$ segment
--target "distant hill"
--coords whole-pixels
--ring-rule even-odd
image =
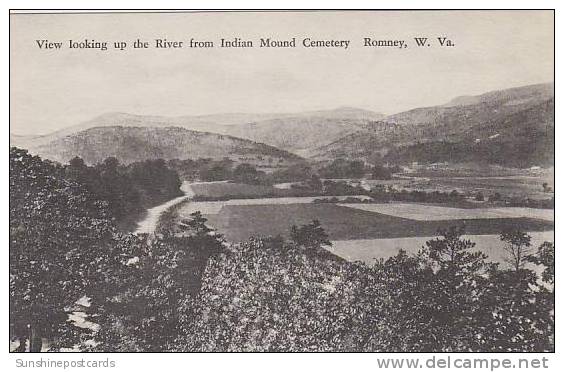
[[[340,157],[361,158],[370,161],[386,161],[404,163],[412,161],[427,162],[437,162],[444,161],[455,162],[464,160],[512,166],[526,167],[536,165],[554,165],[554,105],[553,84],[541,84],[486,93],[482,95],[457,98],[445,105],[415,109],[386,117],[382,120],[374,122],[332,143],[314,150],[314,159],[328,159]]]
[[[383,118],[383,115],[369,111],[346,107],[333,110],[311,112],[258,121],[253,123],[225,126],[222,132],[228,134],[272,145],[307,157],[312,149],[328,144],[360,129],[371,122]]]
[[[107,113],[77,125],[63,129],[45,136],[13,136],[12,139],[23,145],[30,141],[35,145],[48,143],[56,139],[88,129],[98,127],[120,126],[125,127],[153,127],[157,128],[174,127],[179,127],[192,130],[224,134],[263,143],[300,154],[307,154],[307,150],[328,144],[344,136],[357,130],[371,121],[382,119],[384,115],[366,110],[347,107],[343,107],[332,110],[303,112],[304,113],[258,114],[225,114],[171,117],[135,115],[124,113]]]
[[[68,162],[71,158],[78,156],[84,159],[86,163],[93,164],[99,162],[110,156],[118,158],[122,163],[126,164],[137,161],[160,158],[167,160],[171,159],[206,158],[220,159],[224,157],[230,157],[241,160],[257,158],[271,158],[277,164],[281,162],[292,162],[302,160],[299,156],[287,152],[268,145],[221,134],[194,131],[176,127],[165,127],[161,128],[147,127],[131,127],[114,126],[110,127],[96,127],[63,136],[58,135],[42,136],[31,138],[19,136],[12,136],[12,145],[28,149],[31,153],[40,155],[45,158],[61,162]]]
[[[11,135],[11,142],[22,147],[39,151],[57,159],[67,156],[69,152],[81,151],[87,154],[89,163],[99,158],[97,147],[119,154],[129,161],[150,156],[166,157],[229,156],[236,155],[242,158],[250,151],[256,154],[273,153],[277,148],[279,158],[292,159],[296,154],[319,162],[336,158],[363,159],[372,163],[386,161],[395,163],[424,162],[449,162],[468,161],[509,166],[527,167],[536,165],[551,166],[554,162],[554,83],[533,85],[489,92],[480,95],[458,97],[443,105],[419,108],[387,116],[367,110],[345,107],[329,110],[282,114],[227,114],[171,117],[134,115],[122,113],[108,113],[83,123],[43,136],[23,136]],[[102,128],[120,128],[107,132]],[[109,138],[113,132],[119,135],[115,138]],[[173,149],[176,145],[185,147]]]
[[[443,106],[444,107],[474,105],[482,103],[509,106],[527,104],[527,103],[533,105],[548,100],[554,96],[554,84],[550,83],[551,84],[540,84],[524,86],[488,92],[477,96],[461,96],[455,98]]]
[[[159,116],[139,115],[117,112],[111,112],[96,117],[92,119],[76,125],[62,129],[46,135],[36,136],[27,136],[11,135],[12,139],[20,143],[24,144],[30,141],[35,145],[48,143],[54,140],[92,128],[103,127],[152,127],[156,128],[177,127],[181,127],[186,129],[217,133],[223,131],[219,128],[225,125],[237,124],[249,122],[263,118],[268,119],[272,117],[268,115],[226,114],[198,116],[187,116],[171,117]]]

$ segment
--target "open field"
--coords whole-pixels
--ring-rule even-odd
[[[397,254],[401,248],[410,254],[416,254],[420,248],[424,246],[426,241],[433,239],[433,236],[420,237],[411,237],[387,239],[373,239],[341,240],[333,241],[333,246],[327,250],[349,261],[361,261],[370,264],[379,259],[386,259]],[[499,234],[490,234],[486,235],[467,235],[463,237],[477,244],[473,250],[479,250],[486,254],[489,260],[495,262],[504,262],[505,254],[503,250],[503,244],[499,239]],[[532,247],[536,248],[545,241],[554,242],[554,231],[544,231],[542,232],[530,232]]]
[[[533,218],[548,221],[554,221],[554,210],[550,209],[542,209],[515,207],[493,208],[476,208],[472,209],[464,208],[457,208],[410,203],[398,203],[364,204],[352,203],[350,204],[339,204],[340,206],[384,214],[402,218],[424,221],[454,220],[465,219],[486,219],[509,218]]]
[[[185,217],[196,211],[200,211],[203,215],[210,214],[217,214],[220,212],[221,208],[227,205],[272,205],[295,204],[306,204],[313,203],[314,200],[329,199],[336,198],[340,200],[344,200],[351,197],[364,200],[371,199],[364,195],[358,195],[356,196],[325,196],[303,197],[275,197],[267,198],[245,199],[233,199],[222,201],[215,201],[189,202],[179,211],[179,215]]]
[[[415,179],[403,178],[394,178],[389,180],[367,179],[362,181],[362,186],[366,186],[370,189],[380,185],[387,186],[394,186],[398,188],[403,188],[408,187],[412,184],[419,182]]]
[[[445,177],[467,177],[471,178],[480,177],[507,177],[518,176],[542,178],[547,180],[554,179],[554,167],[549,167],[533,169],[504,167],[499,165],[470,163],[458,163],[456,164],[439,166],[437,167],[421,165],[412,167],[409,173],[415,176],[436,178]]]
[[[288,188],[279,188],[271,186],[261,185],[254,185],[223,181],[219,181],[215,182],[206,182],[192,183],[191,185],[195,195],[195,197],[218,199],[257,198],[276,197],[290,197],[300,195],[301,191]]]
[[[517,227],[531,233],[534,248],[543,242],[554,240],[554,210],[544,209],[509,207],[505,208],[484,208],[479,205],[472,208],[462,208],[426,203],[312,203],[316,199],[333,197],[272,197],[272,187],[246,185],[224,182],[192,184],[191,188],[195,194],[211,197],[222,197],[240,194],[244,198],[219,201],[186,202],[178,212],[179,217],[186,217],[198,209],[208,220],[209,225],[215,228],[231,242],[243,241],[253,236],[289,236],[291,226],[306,224],[317,218],[335,245],[329,251],[350,261],[358,260],[370,263],[377,259],[393,256],[401,249],[415,254],[429,240],[436,236],[439,229],[444,229],[454,225],[464,226],[469,238],[477,244],[476,248],[487,254],[492,261],[502,262],[504,256],[503,245],[499,240],[499,233],[505,229]],[[292,190],[277,190],[283,194]],[[368,198],[364,196],[354,196],[358,198]],[[343,200],[346,196],[336,197]]]
[[[191,186],[195,196],[217,198],[232,196],[233,197],[262,197],[274,195],[287,196],[287,192],[268,186],[252,185],[228,182],[204,182],[200,183],[193,183]]]
[[[549,174],[537,174],[497,176],[473,176],[469,177],[463,176],[439,176],[424,173],[426,174],[411,175],[381,183],[387,185],[393,185],[398,189],[404,188],[408,190],[433,191],[449,192],[456,189],[458,191],[464,193],[474,193],[481,192],[485,195],[489,195],[498,193],[504,196],[515,197],[524,197],[536,199],[547,199],[554,197],[554,193],[546,193],[543,189],[543,182],[554,190],[554,176]],[[379,184],[373,180],[371,184]]]
[[[425,221],[420,221],[331,204],[281,204],[279,205],[225,205],[215,214],[206,214],[210,224],[231,241],[241,241],[253,236],[283,235],[288,237],[291,226],[305,224],[316,218],[328,233],[331,240],[370,239],[434,236],[438,230],[453,225],[464,225],[468,234],[496,234],[505,229],[512,227],[519,227],[526,231],[549,231],[554,229],[554,224],[550,222],[531,218],[463,219],[452,221],[445,220]]]
[[[464,193],[472,193],[481,192],[486,196],[497,192],[504,196],[515,197],[526,197],[536,199],[548,199],[554,196],[554,193],[545,193],[543,187],[544,182],[554,190],[554,168],[532,169],[520,169],[472,164],[459,164],[455,166],[434,169],[428,168],[421,168],[410,171],[406,174],[396,174],[392,180],[365,180],[364,183],[372,187],[376,185],[392,186],[397,189],[449,192],[455,189]]]
[[[554,194],[543,192],[542,183],[547,182],[552,189],[554,186],[554,180],[550,181],[540,177],[526,176],[509,176],[507,177],[458,177],[430,178],[429,187],[433,188],[456,189],[463,192],[476,192],[480,191],[485,194],[498,192],[502,195],[527,197],[539,199],[552,198]]]

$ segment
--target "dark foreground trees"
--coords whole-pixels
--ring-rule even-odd
[[[455,227],[442,232],[440,237],[427,242],[420,254],[418,265],[415,269],[420,270],[417,294],[420,302],[417,306],[417,312],[421,314],[413,317],[419,317],[420,327],[407,337],[406,345],[410,345],[413,351],[423,351],[438,350],[442,351],[471,350],[479,349],[474,341],[479,340],[480,331],[476,316],[483,304],[480,300],[481,293],[488,280],[484,277],[487,267],[484,254],[472,250],[476,245],[470,241],[462,238],[463,230]],[[402,345],[394,345],[401,350]],[[416,294],[407,292],[408,296]]]
[[[29,155],[26,151],[12,148],[10,152],[10,333],[12,341],[19,343],[18,350],[41,351],[43,338],[58,341],[56,346],[74,346],[85,332],[67,319],[76,301],[86,293],[100,267],[100,255],[107,250],[114,231],[111,223],[107,204],[99,200],[82,185],[64,178],[64,168]]]
[[[200,278],[209,255],[214,254],[222,247],[221,237],[210,233],[201,217],[195,216],[182,236],[164,235],[153,238],[120,233],[116,227],[109,203],[90,191],[87,183],[92,180],[88,171],[92,169],[75,158],[70,169],[77,172],[69,176],[69,169],[28,154],[25,150],[11,148],[10,154],[10,340],[14,351],[40,351],[47,348],[54,350],[80,347],[91,349],[98,344],[111,351],[121,346],[125,350],[162,350],[168,348],[176,316],[171,315],[188,296],[198,292]],[[84,323],[70,320],[77,311],[86,311],[97,327],[89,327]],[[99,176],[112,178],[117,165],[109,161]],[[119,337],[113,339],[111,333],[116,331]],[[130,328],[139,332],[124,332]]]
[[[116,158],[110,157],[95,166],[87,166],[81,158],[75,157],[65,167],[65,177],[82,185],[99,199],[107,202],[110,215],[115,219],[119,227],[128,231],[132,229],[139,217],[146,209],[182,194],[180,190],[181,183],[176,172],[168,168],[164,160],[160,159],[137,162],[122,166]]]
[[[88,319],[99,326],[91,344],[85,349],[96,351],[145,351],[156,352],[178,350],[184,346],[178,344],[180,336],[189,332],[190,322],[182,321],[191,314],[200,288],[203,273],[209,258],[223,250],[222,236],[213,234],[211,230],[205,226],[206,220],[197,212],[182,224],[182,234],[176,235],[165,233],[155,237],[130,235],[121,238],[115,249],[119,258],[105,267],[108,280],[100,283],[95,291],[90,294],[92,299]]]
[[[485,255],[476,251],[473,243],[462,238],[462,230],[453,228],[443,232],[441,237],[429,241],[417,256],[408,256],[403,250],[396,256],[373,267],[358,263],[349,263],[295,241],[289,243],[276,239],[255,239],[237,246],[211,259],[207,267],[199,297],[190,319],[192,332],[183,336],[184,350],[217,351],[389,351],[407,352],[438,351],[550,351],[554,349],[553,292],[535,280],[537,276],[527,268],[519,272],[501,269],[495,264],[487,263]],[[311,225],[302,231],[311,230]]]
[[[10,337],[14,350],[24,350],[40,351],[44,339],[54,351],[68,346],[97,351],[529,351],[554,351],[554,244],[544,243],[536,250],[521,250],[520,263],[506,268],[490,263],[472,242],[464,238],[462,229],[451,228],[426,244],[416,257],[403,252],[373,266],[348,262],[330,253],[327,234],[318,222],[292,228],[290,242],[280,238],[259,238],[228,246],[199,213],[192,215],[170,231],[163,230],[155,236],[122,234],[113,225],[109,205],[94,195],[76,178],[70,179],[63,167],[29,155],[24,151],[12,149],[10,153]],[[69,315],[76,311],[81,298],[90,303],[82,309],[96,326],[87,328],[70,320]],[[529,242],[525,233],[508,232],[503,240],[514,245]],[[541,279],[531,269],[532,265],[539,265]]]
[[[550,351],[554,349],[554,333],[553,292],[549,281],[540,282],[534,272],[522,267],[518,270],[500,268],[498,264],[487,262],[486,256],[476,250],[473,243],[462,238],[462,230],[453,228],[444,232],[442,237],[429,241],[417,257],[409,257],[403,252],[383,264],[382,269],[389,277],[390,283],[395,283],[394,290],[398,294],[394,301],[401,310],[388,317],[393,325],[392,331],[383,339],[396,339],[396,343],[388,346],[390,351]]]

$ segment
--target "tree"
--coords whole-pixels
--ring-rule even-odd
[[[426,242],[426,246],[422,253],[428,264],[436,272],[428,285],[432,288],[429,293],[434,294],[426,300],[426,311],[429,315],[430,333],[434,339],[428,342],[428,346],[435,351],[473,350],[479,348],[479,336],[480,330],[478,326],[481,316],[481,297],[486,279],[484,275],[489,267],[485,261],[487,257],[483,253],[470,251],[475,247],[475,243],[463,238],[464,228],[453,226],[447,230],[440,232],[441,237]]]
[[[462,195],[455,189],[456,190],[452,190],[450,194],[449,193],[450,198],[457,200],[462,198],[464,196]]]
[[[270,175],[274,183],[294,182],[307,181],[314,176],[313,172],[310,166],[305,163],[292,164],[285,168],[276,170]]]
[[[372,179],[381,180],[388,180],[392,178],[392,173],[390,169],[386,167],[379,165],[377,165],[372,168],[372,172],[371,177]]]
[[[511,229],[503,232],[500,236],[500,240],[506,244],[503,248],[508,255],[506,262],[510,264],[514,269],[516,271],[522,270],[525,263],[525,258],[531,254],[531,236],[524,232],[518,229]]]
[[[307,186],[311,189],[317,192],[318,192],[322,191],[323,187],[323,184],[321,180],[318,175],[314,174],[307,180]]]
[[[331,246],[332,244],[328,238],[328,235],[322,227],[318,220],[313,220],[311,223],[298,227],[294,225],[291,228],[291,240],[299,246],[307,248],[320,248],[325,245],[326,246]]]
[[[112,215],[123,230],[131,230],[139,216],[145,209],[177,196],[181,195],[179,178],[176,171],[169,169],[163,159],[148,160],[132,163],[126,166],[120,166],[116,158],[108,158],[103,162],[92,167],[87,166],[81,158],[75,156],[65,168],[65,176],[85,186],[96,197],[107,202]]]
[[[349,167],[349,173],[352,178],[361,178],[364,176],[365,172],[365,164],[363,161],[359,160],[354,160],[356,161],[351,161]]]
[[[88,168],[83,159],[79,157],[75,157],[69,161],[69,165],[66,169],[66,176],[79,182],[83,184],[88,184],[90,176]]]
[[[160,202],[174,196],[181,195],[179,188],[181,184],[180,180],[176,172],[168,168],[164,160],[161,159],[145,160],[146,161],[132,163],[120,171],[120,176],[126,182],[130,182],[135,190],[145,197],[140,202],[144,204],[150,204],[152,200],[156,200]]]
[[[111,222],[107,204],[96,198],[81,185],[66,178],[62,167],[28,154],[25,150],[10,148],[10,338],[20,343],[18,350],[24,350],[27,342],[30,351],[41,351],[43,338],[60,341],[51,347],[72,347],[89,332],[76,326],[68,317],[76,302],[87,293],[97,280],[100,266],[99,256],[109,249],[109,243],[115,230]]]
[[[190,219],[186,219],[182,220],[179,224],[181,231],[186,232],[194,232],[196,236],[200,237],[202,236],[206,236],[214,230],[206,226],[207,219],[203,217],[200,211],[196,211],[190,214]]]
[[[518,271],[510,270],[500,270],[494,267],[488,275],[489,279],[484,289],[484,293],[482,297],[481,319],[476,328],[481,331],[482,350],[493,352],[541,352],[550,350],[551,338],[553,338],[553,322],[551,313],[554,306],[540,299],[544,296],[535,289],[537,284],[537,276],[531,271],[527,269],[522,269]]]
[[[218,181],[227,180],[232,177],[232,161],[229,159],[224,159],[223,161],[211,162],[201,167],[199,171],[199,178],[204,181]]]
[[[380,323],[378,328],[374,330],[370,341],[374,346],[378,345],[377,350],[384,350],[388,352],[419,352],[431,350],[435,350],[434,327],[433,314],[428,311],[430,301],[436,294],[432,285],[434,272],[425,262],[425,258],[421,254],[413,256],[408,255],[402,248],[397,255],[389,258],[382,264],[378,264],[374,267],[375,275],[378,275],[385,284],[383,292],[391,301],[380,301]]]
[[[327,165],[319,169],[319,173],[322,177],[327,178],[360,178],[364,176],[365,170],[365,165],[363,161],[359,160],[349,160],[338,158],[340,159],[336,159]]]
[[[150,239],[145,235],[140,236],[128,235],[117,241],[114,254],[115,259],[106,266],[106,274],[111,280],[91,295],[96,299],[91,307],[92,318],[101,328],[95,335],[96,344],[94,351],[119,351],[123,352],[140,351],[158,352],[183,350],[184,345],[178,342],[192,332],[193,312],[201,286],[201,280],[210,257],[223,251],[223,241],[221,236],[205,226],[206,219],[197,211],[191,215],[191,219],[184,221],[181,225],[182,234],[162,234]],[[132,264],[131,257],[137,258]]]
[[[543,192],[548,193],[552,192],[552,186],[551,188],[547,182],[545,182],[542,184],[543,190]]]
[[[524,255],[524,250],[518,246],[530,246],[530,237],[516,229],[502,234],[506,247],[512,253],[509,261],[512,265],[511,269],[501,271],[497,266],[493,266],[488,275],[489,279],[484,296],[483,323],[481,327],[483,331],[484,349],[491,351],[505,351],[538,352],[552,351],[554,347],[554,295],[553,290],[539,284],[537,276],[534,272],[524,267],[522,260],[537,263],[547,263],[550,268],[551,254],[551,243],[542,244],[536,256]],[[549,284],[553,277],[550,272],[545,270],[543,277]]]
[[[489,200],[489,201],[493,202],[497,201],[501,201],[502,197],[500,193],[497,192],[492,195],[490,195]]]
[[[550,242],[544,241],[539,247],[536,254],[526,256],[525,259],[529,262],[539,265],[543,265],[545,268],[542,274],[542,280],[547,283],[554,285],[555,269],[555,251],[554,244]]]
[[[541,286],[537,292],[534,301],[537,313],[540,319],[536,322],[536,326],[539,330],[540,335],[538,344],[535,350],[554,351],[555,321],[555,294],[554,290],[555,278],[555,253],[554,244],[550,242],[544,242],[538,249],[535,255],[531,255],[527,257],[528,261],[544,267],[541,277],[544,282],[548,284],[547,286]]]
[[[140,213],[141,209],[139,192],[135,189],[129,177],[126,176],[124,171],[115,157],[108,157],[102,163],[95,165],[96,178],[95,183],[90,185],[91,189],[103,199],[108,201],[110,210],[113,216],[119,221],[126,220],[130,215]]]
[[[257,171],[256,168],[249,164],[245,163],[237,165],[233,172],[233,180],[237,182],[249,184],[261,184],[265,182],[265,173],[261,171]]]
[[[324,256],[307,252],[293,244],[283,243],[283,248],[278,247],[281,241],[257,238],[231,246],[229,250],[211,258],[206,268],[201,291],[198,297],[200,301],[184,323],[192,322],[193,326],[182,342],[185,346],[184,351],[268,351],[276,352],[333,351],[362,351],[372,333],[376,333],[379,319],[377,310],[381,305],[379,296],[382,286],[378,279],[366,265],[349,263],[337,259],[331,255]]]

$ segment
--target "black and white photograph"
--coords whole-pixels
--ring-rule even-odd
[[[539,10],[95,11],[10,11],[9,194],[9,352],[108,353],[555,353],[555,10]]]

